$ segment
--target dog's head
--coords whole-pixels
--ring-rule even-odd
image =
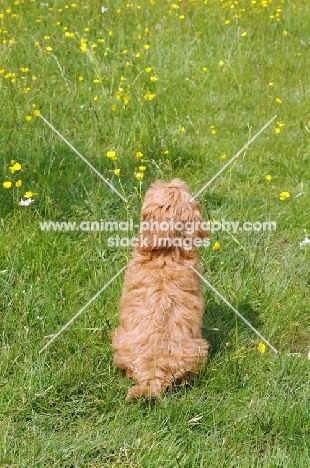
[[[207,223],[203,223],[199,205],[192,197],[186,184],[179,179],[174,179],[170,182],[166,182],[158,181],[154,182],[146,193],[141,212],[141,227],[139,235],[140,239],[138,247],[139,251],[145,252],[169,250],[174,250],[179,249],[182,254],[186,256],[191,252],[197,252],[197,247],[203,244],[204,239],[209,237],[207,227]]]

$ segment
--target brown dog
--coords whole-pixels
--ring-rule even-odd
[[[152,398],[158,398],[162,392],[171,387],[174,380],[184,381],[191,375],[198,372],[207,359],[209,346],[208,342],[202,339],[202,319],[204,311],[204,304],[199,276],[189,267],[193,267],[200,272],[197,246],[207,242],[208,232],[202,228],[202,219],[198,203],[192,199],[186,184],[179,179],[174,179],[169,183],[158,181],[152,184],[146,194],[141,213],[141,227],[132,258],[126,273],[120,307],[120,325],[113,333],[112,347],[115,352],[114,364],[126,370],[126,375],[138,383],[128,390],[127,399],[134,400],[143,395]]]

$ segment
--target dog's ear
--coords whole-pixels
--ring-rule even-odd
[[[205,239],[210,237],[208,227],[208,223],[203,221],[199,204],[196,200],[192,200],[192,196],[188,202],[185,209],[182,213],[181,218],[184,223],[186,237]]]

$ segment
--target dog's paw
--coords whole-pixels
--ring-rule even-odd
[[[127,401],[135,401],[142,397],[145,397],[149,399],[157,399],[160,397],[161,391],[161,386],[154,383],[155,382],[150,382],[150,384],[148,385],[137,385],[132,387],[128,389],[126,400]]]

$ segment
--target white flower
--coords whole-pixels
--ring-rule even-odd
[[[108,8],[104,6],[101,7],[101,12],[104,13],[109,10],[108,9]]]
[[[29,198],[25,200],[21,199],[20,204],[19,202],[20,206],[27,206],[29,205],[35,201],[34,199]]]
[[[300,247],[303,247],[305,245],[310,244],[310,240],[309,238],[305,238],[301,243],[300,241]]]

